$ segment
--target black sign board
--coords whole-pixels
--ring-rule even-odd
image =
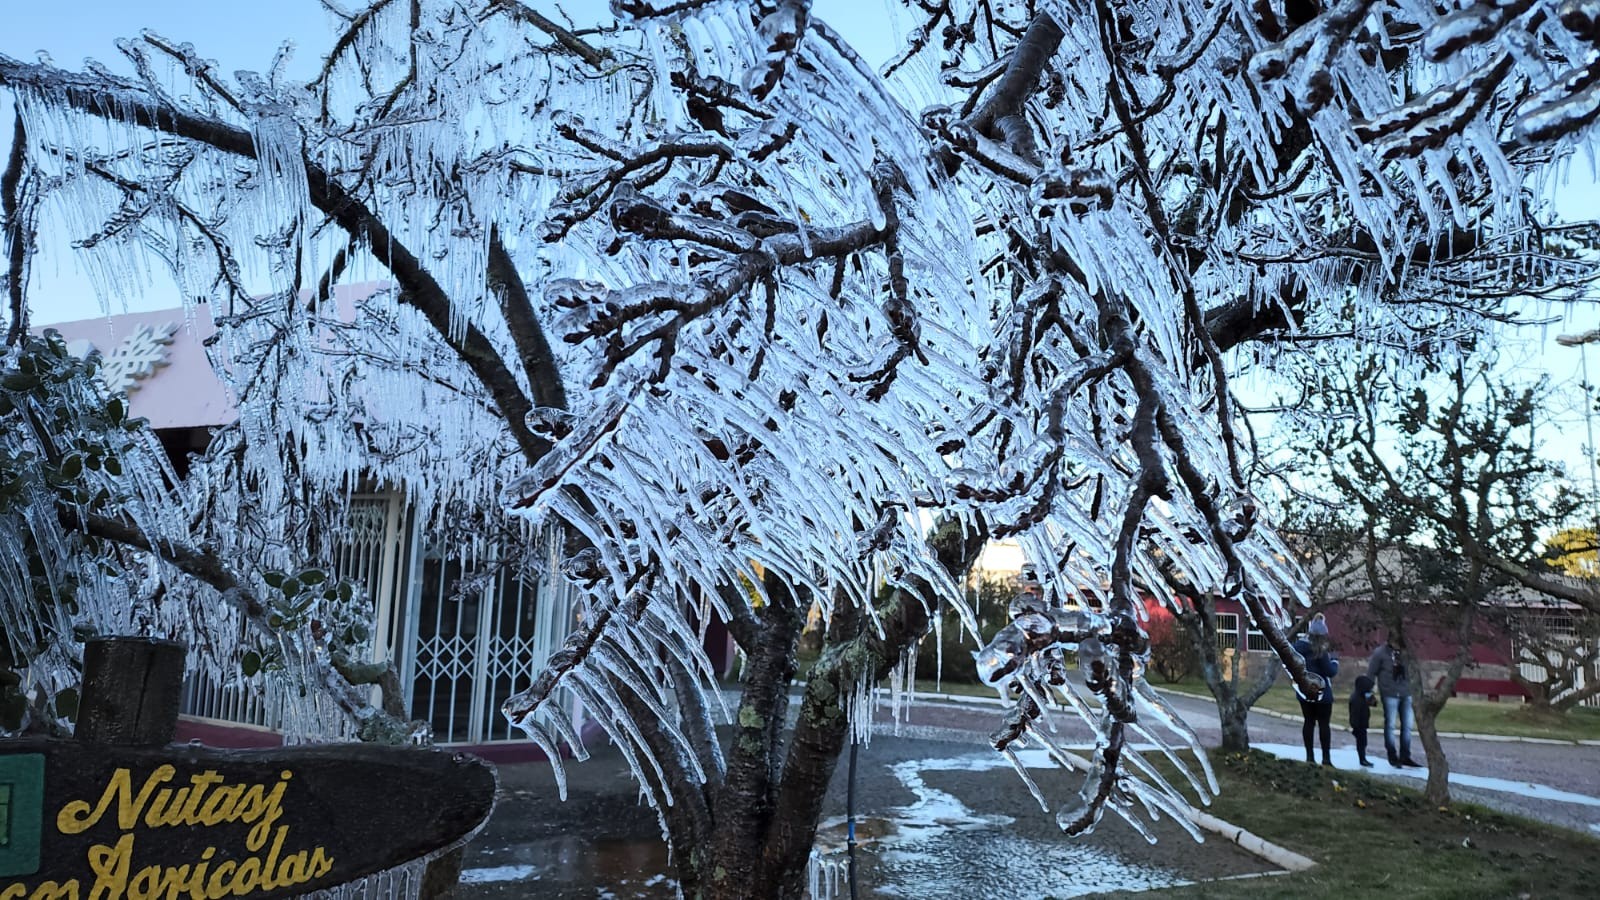
[[[142,748],[28,739],[0,741],[0,900],[155,900],[292,897],[358,879],[457,843],[480,827],[492,809],[497,777],[487,763],[442,751],[362,745],[326,745],[264,750],[218,750],[195,745]]]

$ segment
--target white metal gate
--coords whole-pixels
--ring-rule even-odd
[[[391,493],[353,496],[345,539],[334,554],[335,575],[363,584],[374,605],[373,659],[393,659],[400,676],[410,717],[430,721],[439,743],[476,743],[520,738],[499,713],[500,704],[528,684],[565,638],[572,624],[574,593],[562,580],[558,589],[495,571],[493,549],[467,548],[465,552],[450,552],[419,534],[400,497]],[[238,669],[218,679],[200,671],[189,677],[183,712],[192,715],[292,732],[308,713],[295,707],[290,694],[262,675],[248,679]],[[554,541],[548,541],[548,570],[555,571]]]
[[[435,544],[416,556],[404,645],[411,649],[400,669],[412,716],[432,722],[436,741],[443,743],[474,743],[521,738],[520,732],[513,732],[499,710],[502,703],[532,680],[569,631],[573,609],[570,589],[549,590],[548,581],[531,581],[496,569],[493,552],[472,547],[453,554]]]

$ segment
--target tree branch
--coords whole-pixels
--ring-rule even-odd
[[[69,507],[59,505],[58,514],[63,528],[153,554],[185,574],[215,589],[224,601],[238,609],[251,629],[265,638],[276,640],[280,631],[269,623],[269,612],[250,586],[243,582],[216,556],[175,541],[153,540],[136,526],[121,519],[95,514],[84,515]],[[326,654],[315,654],[313,664],[331,698],[356,725],[362,739],[383,743],[408,743],[417,734],[418,727],[372,705],[362,696],[363,692],[346,680]]]
[[[487,336],[470,322],[457,330],[451,299],[418,258],[391,233],[381,220],[319,166],[304,160],[311,202],[365,247],[389,270],[401,288],[398,301],[419,311],[489,392],[525,459],[532,463],[549,451],[549,442],[531,432],[526,420],[533,406]],[[0,84],[58,96],[68,107],[115,122],[126,122],[182,137],[244,158],[258,158],[250,132],[216,118],[182,110],[150,95],[142,86],[119,78],[79,75],[44,65],[28,65],[0,55]]]
[[[566,409],[568,402],[558,367],[542,326],[534,314],[531,301],[524,282],[503,242],[498,227],[491,228],[488,262],[488,278],[516,347],[528,382],[534,404],[540,407]]]
[[[610,52],[598,50],[585,42],[574,33],[517,0],[491,0],[489,12],[502,11],[515,20],[525,23],[549,35],[561,46],[595,68],[600,68],[611,56]]]
[[[7,166],[0,174],[0,239],[6,254],[6,282],[10,312],[10,318],[5,343],[7,347],[17,345],[28,330],[28,310],[25,296],[27,263],[33,237],[31,225],[26,220],[22,195],[23,173],[26,163],[26,133],[20,110],[15,117],[11,146]]]

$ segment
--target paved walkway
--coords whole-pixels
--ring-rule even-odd
[[[878,896],[977,898],[1069,897],[1097,892],[1111,885],[1133,889],[1271,873],[1274,867],[1219,840],[1197,845],[1171,826],[1162,833],[1160,845],[1152,849],[1127,826],[1110,818],[1088,840],[1070,841],[1059,836],[1052,814],[1041,811],[1017,776],[987,746],[987,734],[1000,723],[999,702],[975,698],[919,698],[906,709],[896,737],[886,701],[879,705],[880,730],[861,755],[859,780],[861,831],[870,841],[862,857],[862,878]],[[558,803],[551,773],[543,764],[501,767],[502,800],[487,830],[470,846],[461,896],[466,900],[501,898],[653,898],[674,896],[654,813],[643,804],[617,753],[598,747],[595,761],[569,766],[569,802]],[[1456,796],[1585,832],[1600,834],[1600,746],[1446,738]],[[1257,713],[1250,718],[1252,740],[1258,747],[1294,759],[1301,758],[1299,723]],[[1208,699],[1171,696],[1173,703],[1208,746],[1220,741],[1214,707]],[[825,852],[836,853],[841,836],[844,766],[840,763],[818,842]],[[1060,805],[1077,785],[1077,775],[1035,773],[1052,804]],[[1335,734],[1334,761],[1340,769],[1358,769],[1349,733]],[[1425,770],[1395,770],[1382,763],[1365,773],[1419,785]],[[1066,741],[1090,742],[1091,731],[1070,716],[1056,716]]]
[[[1600,745],[1469,737],[1441,738],[1451,769],[1452,794],[1459,798],[1591,834],[1600,834]],[[983,698],[920,698],[908,714],[903,734],[980,743],[997,722],[996,703]],[[1253,746],[1290,759],[1303,759],[1300,722],[1255,711],[1248,719]],[[1220,744],[1220,735],[1215,706],[1210,700],[1169,693],[1165,695],[1208,747]],[[1378,764],[1365,773],[1420,787],[1427,769],[1394,769],[1384,761],[1380,715],[1377,729],[1369,734],[1369,758]],[[1351,734],[1335,730],[1333,756],[1336,768],[1359,770]],[[1074,729],[1081,728],[1074,720],[1059,716],[1057,721]],[[1420,742],[1414,740],[1413,755],[1420,761],[1423,757]],[[1082,727],[1081,740],[1090,739],[1088,728]]]

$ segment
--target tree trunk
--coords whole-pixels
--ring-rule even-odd
[[[1220,747],[1227,752],[1247,752],[1250,748],[1248,717],[1251,704],[1244,701],[1235,687],[1235,682],[1224,673],[1225,666],[1218,652],[1215,640],[1203,644],[1200,650],[1202,677],[1213,696],[1217,707],[1221,739]]]
[[[1433,806],[1445,806],[1451,803],[1449,784],[1449,764],[1437,731],[1437,717],[1444,704],[1423,696],[1414,701],[1414,714],[1419,737],[1424,750],[1428,768],[1428,777],[1424,792],[1426,801]]]
[[[1249,706],[1240,702],[1231,688],[1224,688],[1227,698],[1218,693],[1216,701],[1218,709],[1221,734],[1221,749],[1228,752],[1247,752],[1250,748],[1248,722]]]
[[[1247,752],[1250,748],[1248,717],[1251,708],[1275,679],[1276,670],[1271,668],[1245,693],[1237,688],[1246,673],[1236,650],[1227,660],[1221,650],[1212,600],[1206,595],[1192,595],[1189,599],[1193,609],[1177,613],[1176,618],[1184,626],[1195,646],[1200,663],[1200,675],[1216,702],[1221,737],[1220,748],[1228,752]]]

